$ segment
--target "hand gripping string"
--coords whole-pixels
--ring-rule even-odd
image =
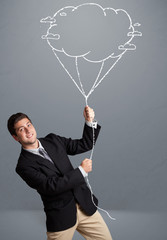
[[[91,194],[91,198],[93,203],[95,207],[98,207],[96,208],[106,213],[111,220],[117,220],[115,218],[111,217],[112,216],[108,213],[109,212],[97,206],[94,201],[93,197],[93,193],[92,188],[89,182],[88,176],[84,179],[86,179],[87,185],[89,187]],[[92,126],[93,138],[93,144],[91,152],[90,159],[92,160],[94,150],[95,144],[95,132],[94,131],[95,127],[92,122]]]

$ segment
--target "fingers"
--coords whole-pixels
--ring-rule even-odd
[[[83,160],[81,164],[82,168],[86,171],[84,172],[88,172],[87,173],[92,171],[92,160],[91,159],[87,159],[87,158]]]
[[[88,106],[86,106],[84,110],[84,114],[85,120],[92,122],[94,120],[95,114],[94,110]]]

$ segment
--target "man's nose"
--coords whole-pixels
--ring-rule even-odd
[[[25,128],[26,133],[29,133],[31,131],[27,128]]]

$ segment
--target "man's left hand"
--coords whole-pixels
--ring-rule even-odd
[[[84,109],[83,115],[84,115],[86,121],[91,122],[93,122],[95,115],[94,110],[88,106],[87,105]]]

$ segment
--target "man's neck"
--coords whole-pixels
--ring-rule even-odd
[[[23,146],[22,145],[23,149],[27,149],[27,150],[31,149],[35,149],[39,148],[39,142],[37,138],[36,141],[34,143],[30,144],[28,144]]]

